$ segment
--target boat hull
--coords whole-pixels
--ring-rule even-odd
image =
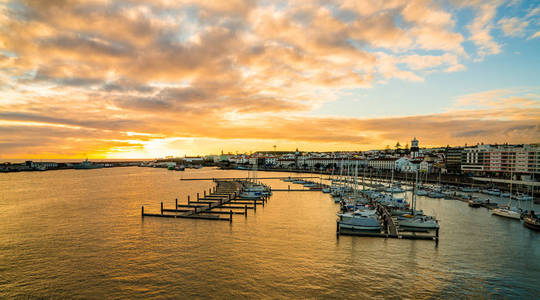
[[[518,221],[521,217],[521,215],[519,213],[505,210],[498,209],[494,209],[492,212],[493,215],[495,215],[512,219],[517,219]]]

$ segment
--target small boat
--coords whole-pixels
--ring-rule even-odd
[[[482,193],[490,195],[499,196],[500,196],[501,192],[499,189],[486,189],[482,190]]]
[[[445,195],[439,192],[429,192],[428,195],[428,197],[435,198],[444,198],[445,196]]]
[[[420,196],[424,196],[428,195],[428,192],[425,190],[417,190],[416,193],[416,195]]]
[[[239,195],[240,198],[245,199],[260,199],[262,196],[262,192],[258,191],[242,191]]]
[[[331,192],[330,188],[323,188],[322,191],[324,193],[330,193]]]
[[[532,196],[524,195],[515,195],[514,198],[515,200],[520,201],[529,201],[533,200],[533,197]]]
[[[483,203],[484,202],[480,199],[472,199],[468,200],[468,205],[471,207],[481,207]]]
[[[466,192],[478,192],[478,189],[473,187],[463,187],[462,186],[461,191]]]
[[[389,193],[401,193],[405,191],[400,187],[395,185],[394,186],[387,188],[385,191]]]
[[[530,213],[523,216],[524,226],[534,230],[539,230],[540,232],[540,219],[539,217],[535,215],[534,211],[531,211]]]

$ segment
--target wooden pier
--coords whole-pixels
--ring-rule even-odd
[[[192,200],[189,195],[187,198],[187,203],[179,203],[177,198],[173,209],[163,207],[163,201],[161,205],[160,213],[146,213],[143,205],[141,208],[141,214],[142,218],[147,217],[180,218],[227,221],[232,222],[233,215],[244,215],[246,218],[248,210],[256,211],[258,205],[264,206],[269,197],[264,197],[260,199],[244,199],[239,197],[244,181],[240,180],[215,180],[216,186],[208,191],[204,191],[202,197],[198,192],[195,199]]]

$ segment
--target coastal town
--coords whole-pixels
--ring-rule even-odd
[[[183,170],[187,168],[199,168],[203,166],[217,166],[228,169],[252,169],[254,165],[259,169],[263,170],[306,171],[327,173],[358,164],[359,168],[382,172],[387,172],[393,170],[399,173],[413,173],[418,172],[446,176],[474,176],[531,181],[538,181],[540,170],[540,144],[522,144],[518,145],[500,144],[478,144],[473,146],[424,148],[420,147],[420,141],[415,137],[409,143],[402,147],[398,141],[393,148],[388,147],[382,150],[357,151],[305,152],[298,149],[294,151],[259,151],[251,153],[222,153],[218,155],[174,157],[173,156],[151,160],[145,160],[94,162],[88,161],[67,163],[36,161],[27,161],[20,163],[12,163],[6,162],[0,165],[0,172],[35,171],[41,171],[61,169],[88,169],[110,167],[141,166],[168,168],[174,170]]]

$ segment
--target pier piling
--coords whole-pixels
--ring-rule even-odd
[[[174,209],[168,209],[164,208],[163,201],[160,202],[160,212],[155,214],[149,213],[145,213],[144,206],[141,206],[141,214],[143,218],[147,216],[157,217],[178,218],[184,218],[228,221],[232,223],[232,214],[243,214],[247,219],[247,210],[250,209],[256,210],[257,205],[261,205],[265,206],[265,202],[268,201],[268,196],[263,196],[258,199],[249,200],[238,197],[245,182],[241,180],[236,181],[216,181],[216,186],[208,188],[208,194],[205,188],[202,193],[197,193],[197,199],[192,201],[190,195],[187,195],[187,204],[179,203],[178,198],[175,198],[175,205]],[[219,215],[228,215],[228,217],[222,217]]]

